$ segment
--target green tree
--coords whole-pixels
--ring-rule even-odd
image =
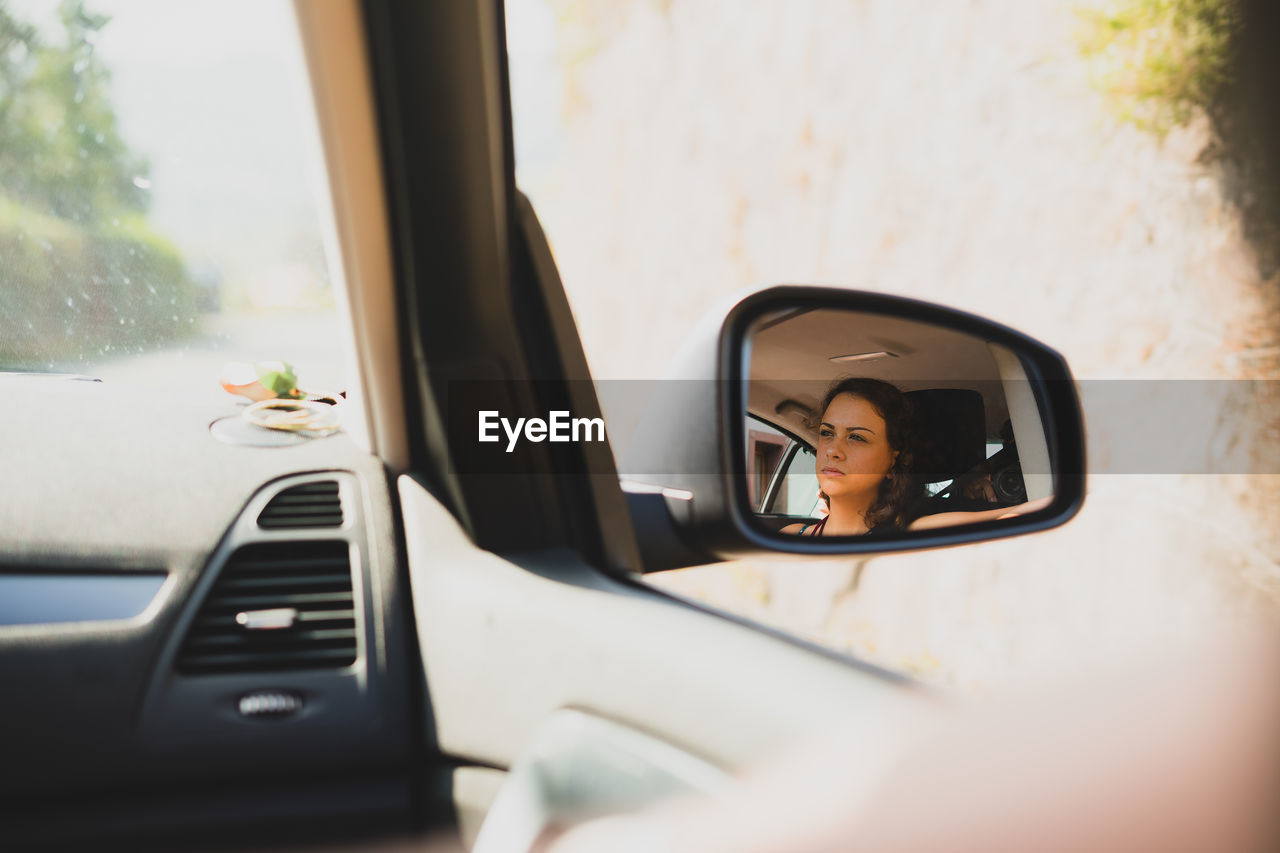
[[[119,212],[145,212],[148,195],[135,185],[135,179],[146,180],[146,162],[131,154],[119,133],[109,91],[110,73],[95,50],[102,30],[111,19],[87,11],[82,0],[63,0],[58,11],[63,37],[59,42],[39,43],[32,28],[18,23],[5,13],[0,26],[13,33],[12,43],[6,46],[0,85],[4,85],[3,129],[5,144],[0,150],[0,180],[7,195],[42,212],[77,221],[94,222]]]
[[[0,0],[0,324],[0,368],[65,366],[68,362],[152,346],[186,332],[195,321],[194,293],[177,250],[155,232],[145,219],[150,199],[147,161],[130,150],[120,132],[110,90],[111,75],[96,48],[110,17],[89,12],[83,0],[62,0],[57,11],[58,31],[49,35],[15,17]]]
[[[1208,110],[1230,74],[1230,43],[1241,22],[1237,0],[1114,0],[1102,8],[1084,7],[1077,10],[1082,23],[1078,36],[1081,53],[1089,61],[1092,83],[1107,96],[1117,118],[1162,137],[1174,128],[1185,124],[1198,111]]]

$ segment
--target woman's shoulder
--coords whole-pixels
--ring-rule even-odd
[[[812,526],[812,523],[794,523],[784,527],[779,530],[779,533],[800,535],[803,534],[806,529]]]

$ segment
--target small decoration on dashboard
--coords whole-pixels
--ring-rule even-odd
[[[246,397],[254,401],[259,401],[282,398],[299,400],[307,395],[297,387],[297,378],[293,365],[280,361],[265,361],[256,363],[234,362],[225,365],[219,377],[220,384],[228,393]]]
[[[256,428],[273,431],[278,435],[287,433],[302,439],[329,435],[342,429],[341,410],[347,394],[313,394],[299,389],[294,365],[281,361],[227,363],[220,372],[219,381],[226,392],[254,401],[242,412],[240,422],[250,424],[251,433]],[[245,440],[230,428],[230,419],[223,419],[212,426],[219,438],[233,444],[259,444],[263,442]]]
[[[293,400],[273,399],[260,401],[249,405],[242,413],[242,418],[253,425],[270,429],[301,433],[316,436],[328,435],[341,429],[341,407],[336,404],[330,404],[313,400]]]

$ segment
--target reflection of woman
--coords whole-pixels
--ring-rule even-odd
[[[911,520],[912,511],[925,496],[921,479],[911,473],[920,441],[910,400],[892,384],[870,378],[848,378],[833,384],[818,409],[817,438],[815,466],[822,498],[827,505],[827,515],[817,523],[788,525],[780,532],[814,536],[836,536],[859,535],[875,530],[923,529],[1011,517],[1047,506],[1048,499],[986,511],[941,513]]]

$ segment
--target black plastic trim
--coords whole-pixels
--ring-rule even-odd
[[[142,744],[156,751],[182,750],[212,768],[224,763],[281,760],[293,767],[373,760],[396,761],[391,740],[386,739],[384,727],[395,714],[384,708],[383,681],[386,677],[384,622],[379,616],[380,596],[375,587],[380,570],[366,523],[366,504],[360,479],[352,473],[331,471],[290,476],[269,484],[252,497],[211,557],[160,652],[140,713],[139,730]],[[348,551],[350,556],[357,653],[353,663],[337,667],[189,673],[179,669],[180,655],[192,627],[230,559],[245,548],[265,543],[283,544],[329,542]],[[263,508],[282,491],[321,481],[337,481],[347,513],[342,528],[261,529],[256,522]],[[239,698],[254,691],[285,691],[302,698],[302,709],[286,718],[252,718],[239,713]]]

